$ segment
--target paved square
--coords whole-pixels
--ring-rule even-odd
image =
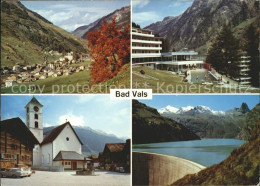
[[[130,185],[130,174],[105,171],[97,170],[95,176],[84,176],[76,175],[76,171],[56,172],[38,171],[30,177],[20,178],[1,178],[1,185],[4,186],[39,186],[63,186],[67,185],[74,186],[97,185],[102,185],[125,186]]]

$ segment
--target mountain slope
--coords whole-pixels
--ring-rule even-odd
[[[115,16],[116,18],[116,24],[119,25],[130,25],[130,6],[128,6],[120,9],[116,10],[108,15],[103,17],[88,25],[82,26],[74,30],[72,33],[77,36],[84,38],[86,38],[86,34],[89,32],[94,31],[94,30],[99,28],[102,24],[102,20],[104,19],[105,21],[110,22]]]
[[[236,138],[245,122],[245,118],[249,110],[249,109],[246,103],[242,103],[241,107],[230,110],[225,112],[223,111],[214,111],[208,107],[202,106],[190,107],[192,106],[185,107],[178,109],[173,112],[170,110],[174,110],[168,106],[165,108],[159,110],[161,115],[172,119],[179,123],[183,124],[186,127],[202,138]]]
[[[196,174],[188,175],[173,183],[172,185],[255,185],[259,184],[259,166],[260,158],[259,154],[260,132],[260,121],[258,120],[255,124],[252,132],[250,141],[238,148],[233,151],[229,157],[220,163],[207,168],[201,171]]]
[[[241,139],[247,140],[250,139],[251,135],[254,125],[257,121],[260,121],[260,103],[258,104],[248,113],[246,117],[244,126],[243,127],[241,132],[239,133],[238,138]]]
[[[234,28],[241,24],[244,24],[250,19],[257,17],[259,18],[259,1],[254,1],[228,0],[230,1],[222,0],[194,0],[193,4],[183,13],[177,17],[173,17],[169,20],[170,19],[164,19],[163,21],[152,24],[146,27],[146,28],[154,31],[161,36],[167,37],[170,43],[171,48],[173,49],[179,50],[183,48],[196,49],[205,54],[207,49],[214,38],[224,24],[228,24],[232,28]],[[239,38],[242,36],[246,29],[245,26],[242,31],[240,29],[235,35]],[[257,19],[253,21],[256,23]]]
[[[11,66],[17,63],[25,64],[25,65],[29,64],[42,63],[44,60],[44,56],[51,50],[57,51],[61,53],[64,52],[68,52],[72,51],[77,52],[87,52],[87,42],[82,39],[77,37],[70,33],[54,25],[50,22],[38,14],[26,8],[23,4],[18,1],[9,1],[5,0],[1,2],[1,58],[2,66]],[[48,60],[56,57],[54,56],[48,56]],[[57,58],[61,56],[56,56]]]
[[[138,100],[133,100],[132,104],[133,104],[132,122],[133,130],[133,144],[158,143],[159,142],[180,141],[191,140],[195,140],[200,139],[199,137],[182,125],[168,118],[162,116],[158,113],[156,109],[149,107],[144,104],[137,101]]]
[[[108,134],[94,130],[89,127],[81,127],[73,126],[74,129],[76,133],[79,137],[83,144],[82,148],[82,152],[89,155],[92,154],[98,154],[99,152],[103,152],[105,144],[108,143],[123,143],[126,141],[124,140],[119,138],[114,135]],[[43,129],[44,131],[45,132],[46,132],[53,129],[55,127],[48,127]]]

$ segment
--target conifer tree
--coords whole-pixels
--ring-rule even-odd
[[[239,76],[239,69],[238,65],[239,57],[239,44],[238,40],[234,37],[231,30],[225,25],[222,29],[220,33],[217,35],[215,40],[211,46],[208,52],[208,54],[206,60],[208,63],[212,64],[212,66],[216,68],[217,71],[221,73],[228,74],[232,77],[235,78]]]

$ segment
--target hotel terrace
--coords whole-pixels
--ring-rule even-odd
[[[178,72],[182,71],[188,68],[203,68],[205,63],[201,60],[198,60],[198,53],[193,51],[189,51],[185,50],[186,51],[172,52],[162,53],[162,43],[163,37],[156,37],[150,30],[136,28],[132,28],[132,62],[133,66],[146,66],[153,69],[166,70]]]

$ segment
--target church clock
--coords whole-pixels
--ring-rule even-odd
[[[34,106],[34,111],[37,112],[39,111],[39,108],[36,106]]]

